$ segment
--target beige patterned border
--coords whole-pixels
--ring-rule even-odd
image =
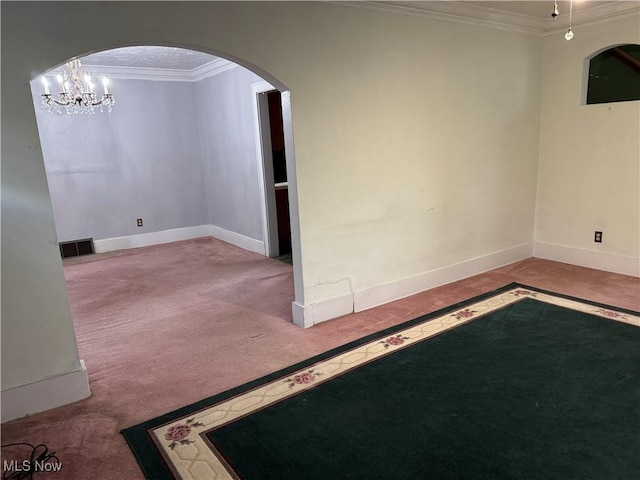
[[[540,301],[630,324],[640,326],[640,317],[622,312],[600,308],[574,300],[567,299],[520,287],[516,287],[462,308],[407,328],[386,338],[365,344],[271,382],[150,431],[151,436],[178,479],[186,480],[235,479],[235,475],[216,454],[215,450],[206,439],[204,433],[327,381],[334,377],[374,360],[490,313],[526,298],[533,298]]]

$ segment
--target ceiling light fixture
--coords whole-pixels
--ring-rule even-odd
[[[102,84],[104,92],[102,96],[98,101],[91,75],[83,69],[80,60],[72,60],[64,66],[63,70],[55,76],[61,90],[55,99],[51,93],[47,77],[43,75],[41,79],[45,92],[42,96],[42,104],[49,112],[60,113],[64,110],[68,114],[93,114],[98,106],[103,111],[103,107],[107,107],[107,111],[111,112],[115,99],[108,89],[108,81],[107,77],[102,77]]]
[[[551,17],[555,20],[558,16],[559,14],[557,0],[554,3],[554,7]]]
[[[565,38],[568,42],[569,41],[574,37],[574,33],[572,31],[572,10],[573,0],[570,1],[569,23],[569,28],[565,34]]]

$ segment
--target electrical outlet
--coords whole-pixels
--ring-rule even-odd
[[[137,221],[137,225],[138,227],[142,227],[143,225],[143,220],[140,218],[138,218]]]
[[[597,243],[602,243],[602,238],[603,232],[599,231],[595,231],[594,238],[594,242]]]

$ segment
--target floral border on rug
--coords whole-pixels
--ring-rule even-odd
[[[311,388],[371,361],[432,337],[514,303],[528,299],[532,299],[599,316],[607,319],[640,326],[640,317],[634,315],[592,305],[583,302],[533,290],[519,286],[514,288],[408,327],[392,335],[361,345],[298,371],[206,408],[148,431],[169,466],[177,477],[184,480],[219,479],[237,479],[235,473],[229,470],[224,460],[202,434]]]

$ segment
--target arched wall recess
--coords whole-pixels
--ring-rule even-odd
[[[584,67],[582,101],[583,105],[632,101],[640,100],[640,44],[615,44],[600,49],[593,53],[584,60]]]

